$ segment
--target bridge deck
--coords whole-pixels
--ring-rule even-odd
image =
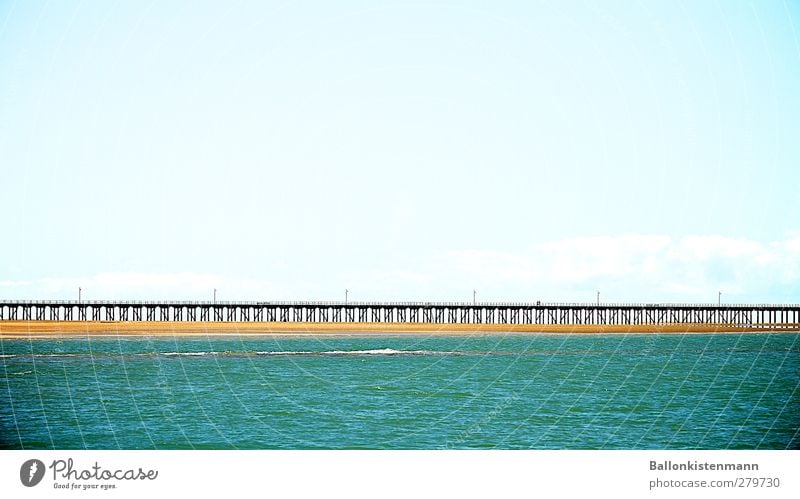
[[[721,324],[745,326],[800,324],[800,304],[732,304],[728,305],[647,303],[610,304],[562,303],[504,303],[414,302],[209,302],[187,301],[60,301],[56,300],[22,301],[0,301],[0,320],[77,321],[273,322],[338,323],[412,323],[455,324],[527,324],[626,325],[649,324]]]

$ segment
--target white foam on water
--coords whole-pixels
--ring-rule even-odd
[[[309,351],[260,351],[256,352],[257,355],[278,356],[306,355],[329,356],[362,355],[377,355],[381,356],[392,355],[449,355],[458,354],[455,352],[447,352],[424,350],[399,350],[388,348],[382,349],[352,350]]]
[[[214,355],[218,352],[166,352],[161,355],[168,356],[197,356]]]
[[[337,350],[326,352],[327,354],[334,355],[396,355],[406,353],[406,352],[388,348],[383,349],[359,350],[347,351]]]
[[[256,355],[277,356],[305,355],[316,355],[322,352],[304,351],[258,351],[254,353],[258,354]]]

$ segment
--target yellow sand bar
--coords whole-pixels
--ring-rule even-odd
[[[800,332],[800,324],[775,324],[757,327],[716,324],[694,324],[581,325],[485,324],[388,323],[274,322],[192,322],[138,321],[15,321],[5,320],[0,322],[0,339],[22,338],[39,339],[68,337],[141,336],[263,336],[350,335],[366,336],[377,335],[416,334],[433,335],[474,335],[520,333],[678,333],[730,333],[775,331],[780,332]]]

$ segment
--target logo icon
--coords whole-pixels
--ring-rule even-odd
[[[37,459],[30,459],[22,464],[20,471],[20,479],[23,485],[27,487],[34,487],[41,481],[44,476],[45,471],[45,467],[43,462]]]

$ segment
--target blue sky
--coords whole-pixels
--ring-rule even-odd
[[[480,300],[590,301],[598,289],[607,301],[715,302],[718,289],[729,302],[799,302],[800,294],[800,6],[789,1],[745,2],[25,2],[1,1],[0,6],[0,205],[3,241],[0,247],[0,298],[73,298],[81,285],[87,298],[209,299],[214,287],[227,299],[341,299],[348,287],[354,300],[471,300],[475,288]]]

